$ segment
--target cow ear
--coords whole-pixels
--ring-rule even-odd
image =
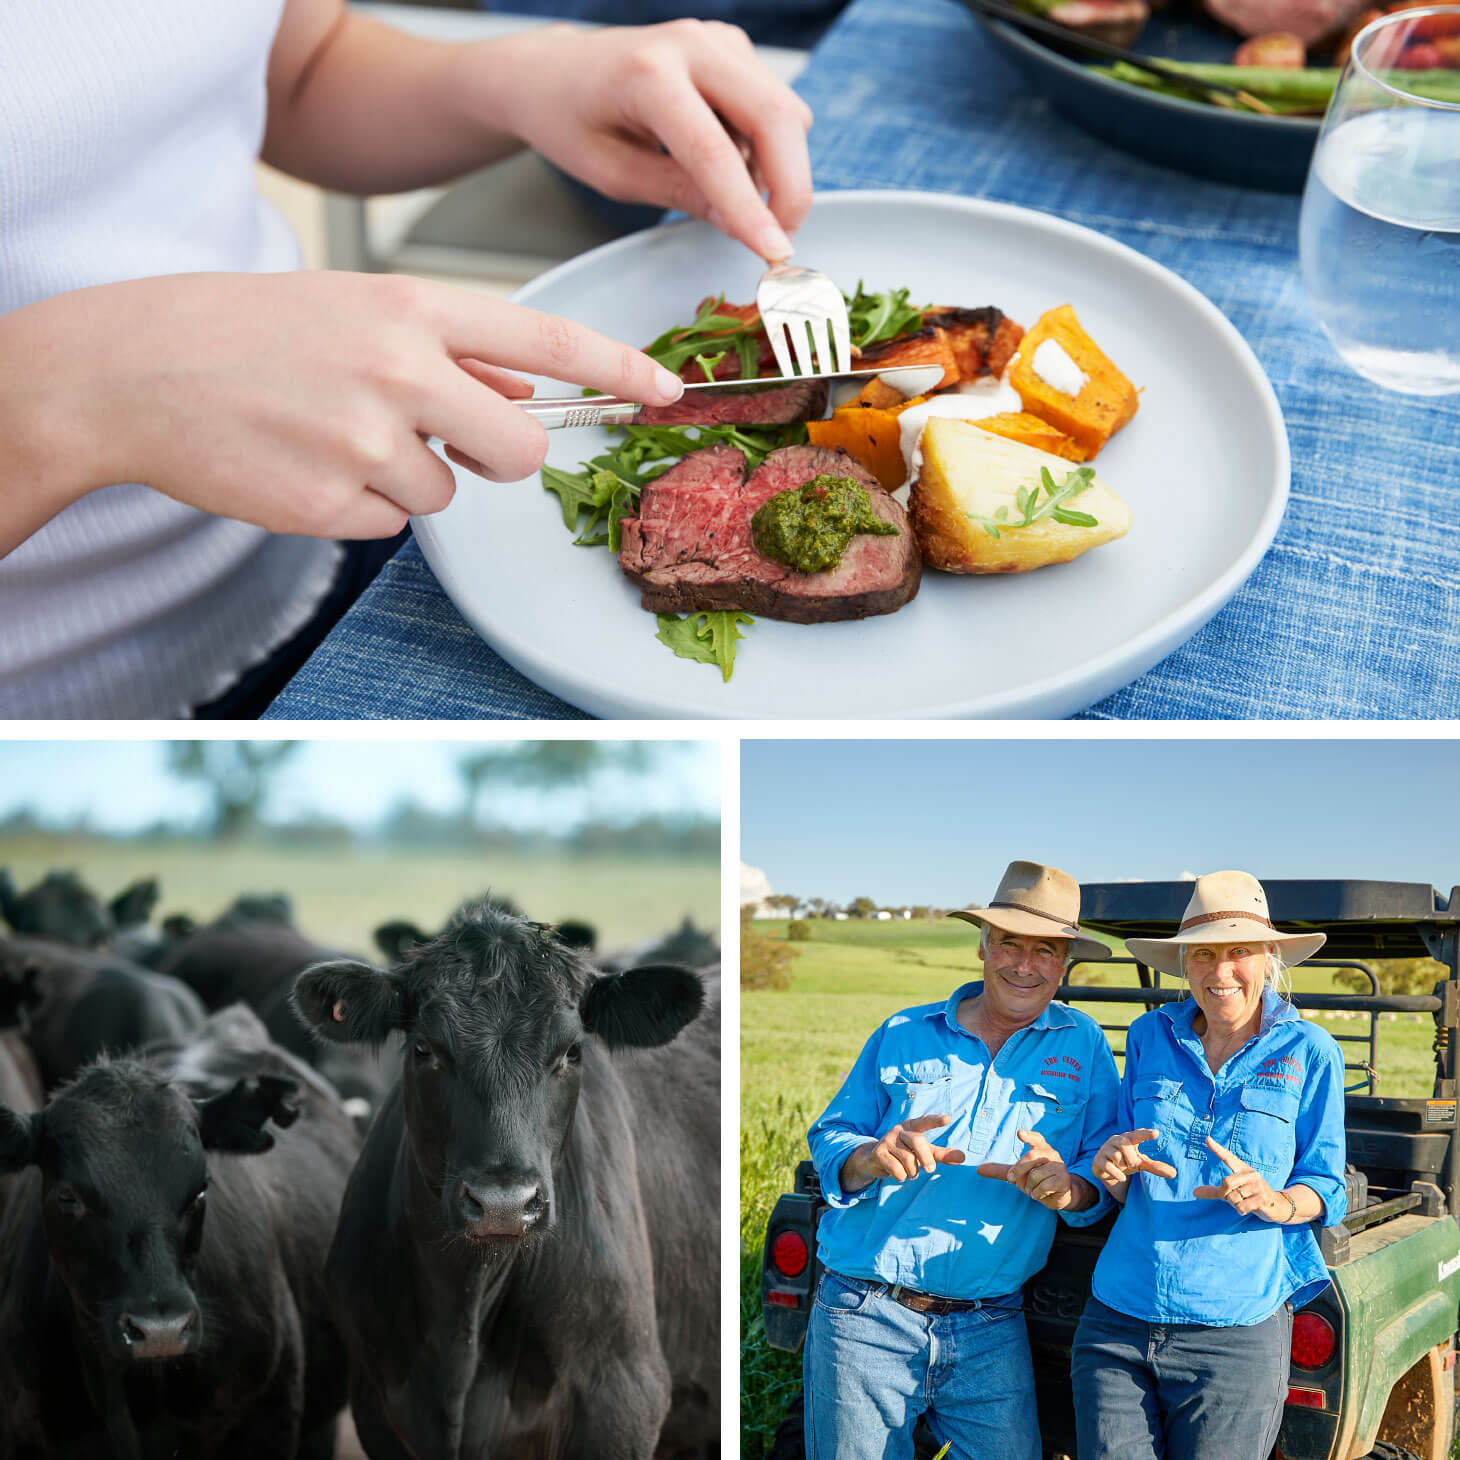
[[[120,929],[143,925],[148,921],[159,896],[159,885],[157,879],[151,878],[134,883],[126,888],[108,903],[108,909],[116,926]]]
[[[41,1118],[41,1114],[25,1115],[0,1105],[0,1174],[10,1174],[22,1170],[36,1160]]]
[[[386,923],[376,928],[373,934],[374,943],[391,962],[400,962],[416,945],[430,942],[430,936],[412,923],[401,920]]]
[[[264,1127],[269,1120],[281,1128],[291,1125],[300,1113],[296,1100],[300,1090],[299,1082],[287,1077],[261,1074],[258,1078],[239,1079],[229,1091],[196,1103],[200,1136],[204,1149],[242,1154],[256,1154],[270,1150],[275,1142],[273,1134]]]
[[[295,1011],[316,1036],[338,1042],[377,1045],[405,1024],[405,996],[402,982],[393,975],[357,960],[340,960],[315,965],[298,976],[291,998]]]
[[[591,985],[583,998],[580,1011],[585,1027],[611,1047],[646,1047],[666,1044],[699,1014],[704,1002],[703,984],[695,973],[677,965],[650,965],[600,977]]]

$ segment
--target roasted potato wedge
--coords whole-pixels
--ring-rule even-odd
[[[922,437],[923,466],[910,494],[909,513],[926,564],[949,572],[985,574],[1022,572],[1073,559],[1092,548],[1125,535],[1132,521],[1131,509],[1089,468],[1075,469],[1069,460],[990,433],[971,422],[935,417],[928,422]],[[1024,527],[1019,492],[1032,493],[1035,510],[1049,501],[1047,486],[1042,485],[1041,468],[1047,469],[1058,491],[1077,470],[1089,471],[1094,478],[1087,487],[1061,504],[1064,514],[1095,519],[1091,525],[1059,521],[1048,511]]]

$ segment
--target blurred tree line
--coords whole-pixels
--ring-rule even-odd
[[[367,832],[343,820],[315,812],[279,823],[266,819],[269,796],[280,770],[299,753],[302,741],[167,741],[163,749],[169,773],[204,792],[208,809],[200,824],[188,825],[162,818],[137,832],[134,839],[152,841],[251,841],[330,849],[366,841],[421,850],[685,857],[700,860],[719,858],[720,819],[698,813],[678,815],[647,814],[626,820],[582,814],[564,831],[508,826],[493,815],[493,793],[528,790],[560,799],[576,794],[578,806],[591,807],[594,785],[602,778],[647,782],[660,771],[659,746],[649,742],[548,741],[481,747],[457,761],[462,796],[457,806],[443,811],[408,798],[396,801]],[[0,836],[86,835],[92,831],[85,823],[56,826],[24,808],[0,821]]]

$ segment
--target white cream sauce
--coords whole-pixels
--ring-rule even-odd
[[[908,491],[920,472],[922,461],[922,433],[929,418],[935,415],[970,421],[1004,413],[1017,413],[1023,410],[1021,399],[1006,378],[961,383],[901,412],[899,418],[901,450],[907,466],[907,477],[894,496],[905,505]]]
[[[1088,377],[1059,343],[1052,339],[1046,339],[1038,345],[1031,359],[1031,367],[1042,380],[1054,389],[1072,398],[1078,396],[1088,381]]]

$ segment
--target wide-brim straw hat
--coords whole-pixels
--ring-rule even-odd
[[[1071,959],[1107,959],[1112,955],[1109,946],[1086,935],[1078,925],[1080,896],[1079,883],[1059,869],[1028,861],[1011,861],[987,907],[971,907],[951,912],[949,916],[1017,935],[1069,939]]]
[[[1255,877],[1240,871],[1219,871],[1198,878],[1176,935],[1165,939],[1127,938],[1126,949],[1139,961],[1163,973],[1177,977],[1182,976],[1182,949],[1189,945],[1223,945],[1241,943],[1273,944],[1286,964],[1295,965],[1316,954],[1326,941],[1324,933],[1288,933],[1276,928],[1270,919],[1265,891]]]

